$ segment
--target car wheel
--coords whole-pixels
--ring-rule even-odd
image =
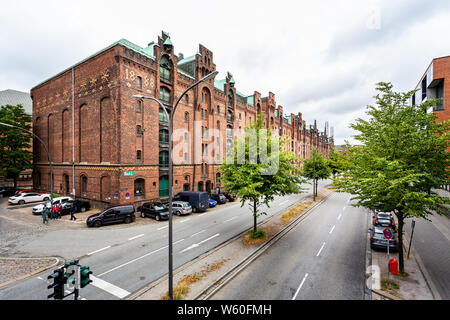
[[[42,200],[47,201],[50,199],[47,197],[46,197]]]
[[[85,207],[81,207],[81,210],[79,211],[84,212],[86,211],[86,208]]]
[[[102,225],[100,221],[95,221],[94,226],[95,227],[97,228],[101,226]]]
[[[160,216],[158,215],[156,215],[155,218],[157,221],[160,221]]]
[[[24,200],[23,200],[21,200],[17,203],[21,205],[26,203],[25,202]]]
[[[132,221],[131,220],[130,217],[126,217],[128,218],[125,218],[125,223],[128,224]]]

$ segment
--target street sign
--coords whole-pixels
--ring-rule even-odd
[[[393,234],[390,228],[385,228],[383,231],[384,237],[389,240],[392,239],[393,235]]]
[[[133,176],[134,174],[134,172],[130,171],[132,172],[124,172],[124,176]]]
[[[130,193],[126,193],[125,197],[128,201],[130,198]]]

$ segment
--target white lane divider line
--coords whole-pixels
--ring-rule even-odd
[[[168,226],[165,226],[157,229],[158,231],[161,230],[168,228]]]
[[[231,221],[237,218],[237,216],[234,217],[226,220],[225,219],[224,223],[227,222]]]
[[[331,234],[335,228],[335,224],[330,231],[329,234]]]
[[[136,239],[144,236],[144,234],[141,234],[139,235],[128,239],[128,241],[135,240]]]
[[[91,275],[90,274],[90,279],[93,280],[91,284],[115,296],[121,299],[122,299],[129,295],[131,293],[127,291],[110,283]]]
[[[194,244],[189,247],[188,247],[183,250],[179,252],[182,253],[183,253],[194,248],[198,247],[202,244],[220,235],[219,233],[213,236],[198,243]]]
[[[178,223],[183,223],[190,220],[190,218],[188,218],[186,219],[182,220]]]
[[[337,218],[339,221],[342,216],[342,214],[339,214],[338,218]]]
[[[105,247],[101,249],[94,251],[90,253],[88,253],[88,255],[92,255],[94,254],[108,249],[112,247],[110,246],[106,246],[108,247]]]
[[[196,233],[190,236],[192,237],[196,236],[202,233],[206,232],[206,230],[202,230],[202,231]]]
[[[324,247],[326,243],[324,242],[322,246],[316,256],[317,258],[319,256]]]
[[[308,272],[307,275],[306,273],[300,285],[292,299],[293,300],[295,300],[303,285],[308,276]]]
[[[47,281],[45,280],[39,276],[36,278],[43,281]]]
[[[344,206],[343,209],[343,211],[345,211],[347,207],[348,206]]]

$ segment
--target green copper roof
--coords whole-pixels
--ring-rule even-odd
[[[196,54],[178,61],[178,65],[187,64],[185,63],[195,62],[195,57],[200,54],[197,52]]]
[[[224,92],[224,87],[226,80],[227,79],[222,79],[224,80],[215,80],[214,83],[214,87],[219,90],[223,92]]]
[[[254,96],[252,95],[253,96],[249,96],[247,97],[247,101],[248,105],[254,106]]]
[[[230,82],[230,84],[235,84],[235,82],[234,77],[231,77]]]
[[[173,46],[172,41],[171,43],[170,37],[167,37],[163,44],[164,45],[168,45]]]

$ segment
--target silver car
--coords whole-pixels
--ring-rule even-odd
[[[173,214],[175,214],[179,216],[182,215],[187,215],[191,213],[192,213],[192,207],[189,202],[178,201],[174,201],[173,203],[172,201]]]

